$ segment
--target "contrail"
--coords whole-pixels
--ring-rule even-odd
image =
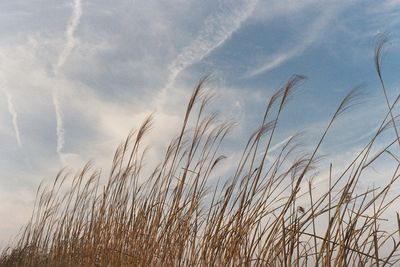
[[[57,143],[57,147],[56,149],[58,154],[60,154],[63,148],[65,142],[64,135],[65,129],[64,131],[63,123],[63,119],[62,112],[60,107],[57,93],[56,93],[54,89],[53,94],[53,102],[56,118],[56,129]]]
[[[75,45],[75,41],[74,34],[77,27],[80,21],[80,19],[82,15],[82,4],[81,0],[74,0],[73,5],[73,9],[71,17],[67,27],[66,33],[66,37],[67,41],[65,46],[61,53],[60,54],[57,63],[55,67],[55,75],[57,76],[61,68],[65,63],[67,59],[72,51]]]
[[[188,44],[169,66],[169,75],[166,83],[159,95],[158,100],[162,99],[168,90],[174,83],[178,75],[184,70],[194,64],[198,63],[214,50],[220,46],[231,37],[233,33],[239,29],[241,25],[253,12],[258,1],[259,0],[246,0],[241,2],[241,4],[237,5],[237,1],[223,1],[223,3],[230,2],[224,5],[224,10],[220,10],[216,15],[211,15],[207,17],[199,33],[192,42]]]
[[[273,146],[269,149],[269,153],[271,153],[275,151],[285,145],[290,139],[294,137],[294,135],[292,135],[287,138],[281,141]]]
[[[8,106],[8,110],[12,118],[12,122],[15,133],[17,143],[19,147],[22,147],[22,145],[19,128],[18,125],[18,115],[16,110],[14,106],[12,97],[8,92],[4,91],[5,94],[7,99]]]
[[[273,69],[279,66],[285,62],[299,55],[305,51],[311,46],[318,40],[320,39],[329,24],[335,17],[339,10],[333,7],[323,12],[322,12],[320,16],[312,22],[311,26],[305,31],[303,39],[292,48],[284,50],[273,55],[266,60],[266,63],[251,70],[244,74],[242,78],[246,79],[268,72]]]
[[[71,17],[67,27],[66,34],[66,43],[64,48],[61,52],[59,56],[56,64],[54,68],[54,73],[56,77],[59,76],[60,71],[63,66],[71,53],[75,45],[75,41],[74,34],[77,27],[80,21],[82,14],[82,4],[81,0],[73,0],[73,8]],[[58,98],[58,94],[55,89],[53,92],[53,104],[55,109],[56,117],[56,124],[57,146],[57,153],[60,155],[66,140],[64,138],[65,132],[63,122],[63,115],[61,110],[60,103]]]
[[[53,92],[53,104],[55,109],[56,117],[56,125],[57,145],[57,153],[60,154],[63,148],[65,142],[64,135],[65,131],[63,125],[63,115],[61,110],[59,101],[58,96],[56,92]]]

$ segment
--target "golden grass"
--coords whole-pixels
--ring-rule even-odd
[[[361,192],[355,189],[369,167],[399,141],[394,108],[399,98],[390,104],[381,74],[380,59],[384,42],[379,42],[376,51],[376,67],[388,107],[387,114],[374,136],[338,175],[333,176],[331,164],[327,187],[314,189],[311,180],[314,175],[320,147],[333,124],[341,114],[357,102],[357,90],[350,92],[339,105],[311,153],[302,153],[295,135],[286,142],[277,153],[272,153],[271,148],[278,122],[290,96],[304,77],[295,75],[272,96],[268,103],[260,126],[249,138],[231,176],[215,181],[213,171],[226,158],[219,154],[220,144],[234,125],[229,122],[220,122],[215,114],[208,114],[206,110],[210,97],[203,89],[206,79],[201,79],[193,91],[179,134],[170,144],[163,159],[150,175],[144,176],[143,169],[146,149],[142,143],[152,124],[152,116],[148,117],[137,132],[132,132],[116,151],[108,179],[104,185],[100,181],[100,172],[91,170],[90,163],[74,177],[67,193],[62,190],[70,177],[67,172],[61,171],[50,188],[39,187],[34,210],[31,219],[14,246],[3,251],[0,261],[0,266],[312,266],[387,266],[399,264],[399,229],[388,232],[380,226],[386,211],[400,195],[393,196],[388,192],[400,175],[400,164],[393,155],[396,165],[388,182],[377,189],[373,187]],[[397,138],[373,156],[371,151],[378,137],[387,129],[395,129]]]

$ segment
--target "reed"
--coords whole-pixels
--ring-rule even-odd
[[[318,177],[317,164],[320,160],[319,149],[336,121],[345,112],[359,101],[359,91],[353,90],[339,104],[313,150],[306,152],[302,150],[298,135],[294,135],[276,152],[271,151],[280,117],[292,94],[303,80],[303,76],[295,75],[268,100],[261,123],[245,144],[239,160],[228,177],[215,178],[215,169],[224,162],[225,156],[220,153],[220,145],[235,125],[231,122],[221,122],[216,114],[206,111],[211,98],[204,88],[208,78],[201,79],[194,89],[188,104],[181,128],[169,145],[161,161],[149,175],[142,171],[147,149],[143,142],[152,125],[152,116],[148,117],[137,131],[131,132],[116,150],[111,170],[105,183],[100,182],[101,173],[88,164],[75,176],[62,169],[50,187],[39,186],[35,207],[29,222],[20,235],[15,245],[4,250],[0,258],[0,266],[313,266],[399,266],[400,218],[397,213],[397,228],[392,231],[382,228],[388,209],[400,196],[389,191],[400,176],[400,162],[389,149],[400,144],[397,125],[398,116],[394,111],[400,95],[391,104],[381,74],[381,55],[385,41],[380,41],[377,46],[375,56],[376,68],[387,106],[387,112],[373,137],[354,158],[350,159],[346,167],[335,175],[331,163],[327,187],[315,189],[311,180]],[[360,192],[356,187],[366,174],[366,169],[387,153],[391,154],[395,165],[388,180],[379,187],[372,187]],[[397,137],[373,155],[372,148],[377,149],[377,138],[386,130],[394,130]]]

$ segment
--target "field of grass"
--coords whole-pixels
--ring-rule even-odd
[[[371,139],[338,175],[333,175],[331,164],[327,188],[314,188],[311,183],[319,160],[319,149],[336,120],[358,101],[358,90],[351,91],[338,106],[312,151],[306,152],[300,149],[295,135],[273,154],[271,150],[279,119],[290,97],[304,77],[297,75],[291,77],[283,87],[276,91],[267,103],[263,119],[245,144],[239,161],[233,166],[230,177],[216,177],[213,172],[224,162],[225,156],[220,154],[220,145],[235,124],[228,122],[221,122],[216,114],[207,112],[207,106],[212,97],[205,90],[206,78],[200,80],[193,92],[188,104],[181,128],[169,145],[162,160],[148,176],[143,173],[143,165],[146,160],[146,147],[142,142],[152,125],[151,116],[117,148],[110,173],[105,183],[101,182],[101,174],[88,164],[79,174],[72,175],[65,171],[60,172],[50,187],[40,186],[32,217],[14,245],[4,250],[0,258],[0,266],[312,266],[400,266],[400,220],[398,213],[393,225],[399,225],[397,229],[383,229],[381,225],[386,218],[386,212],[400,194],[389,192],[400,176],[400,164],[395,155],[391,155],[396,166],[384,185],[359,192],[356,188],[365,175],[366,169],[372,165],[393,146],[400,146],[396,124],[398,117],[393,111],[400,97],[393,100],[388,99],[381,73],[381,53],[385,42],[380,42],[376,49],[375,58],[377,73],[386,99],[387,113]],[[371,152],[379,136],[386,131],[394,131],[397,137],[376,153]]]

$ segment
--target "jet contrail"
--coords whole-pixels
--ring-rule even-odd
[[[54,71],[56,76],[57,76],[61,68],[65,63],[67,59],[72,51],[75,45],[75,41],[74,34],[77,27],[80,21],[80,19],[82,15],[82,4],[81,0],[74,0],[73,5],[73,9],[71,17],[67,27],[66,33],[66,37],[67,41],[65,46],[61,53],[60,54]]]
[[[74,34],[77,27],[80,21],[82,14],[82,4],[81,0],[73,0],[73,9],[71,17],[67,27],[66,34],[66,43],[64,48],[61,52],[59,56],[56,64],[54,68],[54,73],[56,77],[59,76],[60,71],[62,67],[65,63],[72,51],[75,45],[75,41]],[[53,104],[55,109],[56,117],[56,121],[57,149],[57,153],[61,154],[63,147],[65,143],[64,134],[65,132],[63,124],[63,115],[61,110],[60,103],[58,98],[58,94],[55,89],[53,92]]]
[[[287,138],[281,141],[270,148],[268,152],[271,153],[287,144],[288,141],[294,137],[294,135],[292,135]]]
[[[4,91],[5,94],[7,99],[8,106],[8,110],[12,118],[12,122],[15,133],[17,143],[19,147],[22,147],[22,141],[21,143],[20,133],[18,125],[18,115],[13,103],[12,97],[8,92]]]
[[[207,17],[199,33],[182,51],[173,61],[169,66],[169,75],[166,83],[155,100],[158,101],[164,98],[168,89],[174,84],[175,80],[180,73],[190,66],[199,62],[230,38],[234,32],[238,30],[243,22],[252,14],[258,1],[259,0],[243,0],[238,6],[236,1],[223,1],[229,3],[224,6],[224,10],[220,10],[217,14]]]
[[[57,153],[60,154],[64,145],[65,142],[64,135],[63,119],[63,115],[61,109],[60,110],[60,105],[57,93],[55,92],[53,92],[53,104],[55,109],[56,119],[56,125],[57,145]]]
[[[331,22],[339,12],[339,8],[332,7],[322,12],[320,16],[313,21],[309,27],[304,33],[301,41],[295,44],[295,46],[290,49],[285,49],[278,53],[273,55],[265,61],[266,63],[251,70],[246,73],[242,78],[246,79],[254,77],[267,72],[279,66],[285,62],[293,58],[298,56],[309,48],[323,36],[325,30]]]

